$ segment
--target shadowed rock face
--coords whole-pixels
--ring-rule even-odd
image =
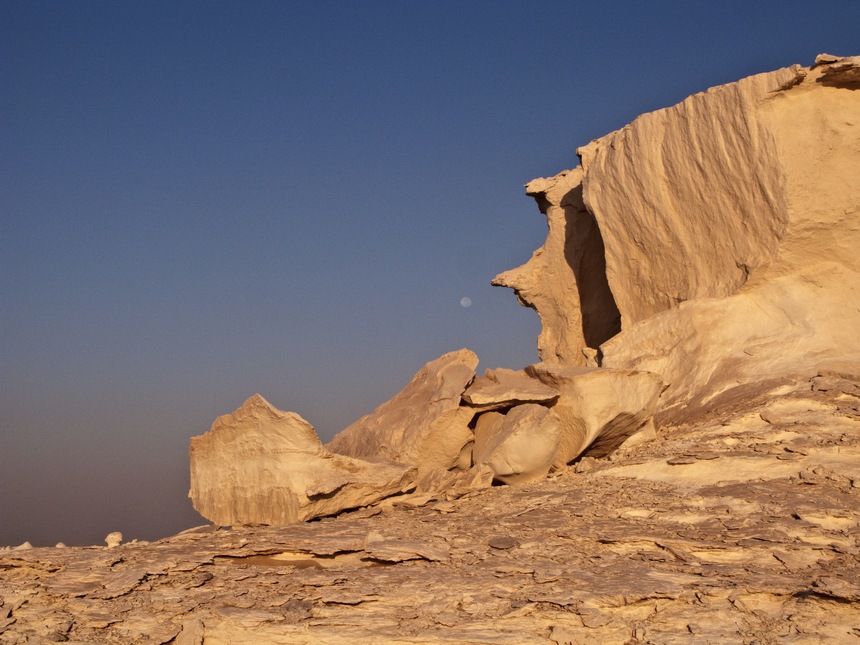
[[[620,315],[607,281],[603,240],[595,220],[582,201],[582,170],[578,168],[549,179],[537,179],[527,184],[526,191],[536,199],[541,210],[546,216],[549,229],[547,240],[525,265],[496,276],[491,284],[513,288],[522,305],[535,308],[544,323],[538,341],[538,353],[543,361],[586,366],[589,354],[583,352],[583,348],[595,348],[620,331]]]

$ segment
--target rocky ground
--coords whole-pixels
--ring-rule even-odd
[[[860,378],[847,374],[828,373],[737,388],[692,419],[665,419],[656,439],[603,460],[586,458],[543,482],[518,487],[499,486],[461,496],[391,498],[381,505],[291,527],[201,528],[148,544],[126,544],[113,548],[39,548],[0,552],[0,643],[312,643],[860,643]]]

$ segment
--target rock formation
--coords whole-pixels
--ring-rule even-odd
[[[860,637],[860,335],[860,59],[821,55],[810,70],[796,66],[718,87],[651,114],[580,149],[582,166],[527,185],[549,223],[548,239],[527,264],[495,278],[541,315],[540,362],[521,371],[497,369],[475,379],[476,355],[460,349],[427,364],[399,394],[322,446],[310,424],[256,396],[190,444],[194,508],[216,523],[150,545],[108,537],[108,548],[0,548],[0,638],[1,642],[200,643],[642,643],[739,642],[846,643]]]
[[[233,413],[217,418],[209,432],[191,439],[191,489],[189,493],[196,511],[217,525],[262,524],[281,525],[336,513],[342,510],[366,505],[414,486],[415,468],[378,460],[371,462],[332,454],[324,448],[312,426],[297,414],[276,409],[261,396],[255,394]]]
[[[483,377],[476,378],[463,394],[462,399],[468,405],[478,410],[492,410],[502,408],[507,408],[524,403],[533,403],[552,404],[559,396],[559,392],[535,379],[524,372],[501,368],[492,370],[488,369]]]
[[[562,421],[554,411],[538,404],[525,404],[516,407],[506,414],[489,412],[480,416],[476,425],[473,458],[476,464],[490,466],[495,480],[509,484],[526,483],[544,478],[556,462],[562,433]]]
[[[463,349],[447,354],[425,365],[399,394],[370,414],[358,420],[334,437],[326,446],[333,452],[354,457],[380,457],[415,466],[422,470],[438,468],[448,469],[461,464],[461,454],[465,446],[472,441],[472,431],[468,426],[475,412],[460,406],[462,394],[474,378],[479,358],[470,350]]]
[[[860,326],[860,183],[860,101],[856,92],[860,59],[822,56],[811,69],[794,66],[702,92],[677,105],[641,116],[629,125],[578,149],[582,166],[526,185],[549,222],[548,239],[527,264],[497,276],[493,283],[513,288],[522,303],[536,308],[543,324],[537,347],[543,362],[518,371],[497,368],[476,379],[477,355],[463,348],[427,363],[399,394],[341,432],[324,449],[310,425],[295,414],[276,411],[258,397],[216,424],[209,434],[192,442],[192,498],[201,513],[219,523],[285,523],[320,516],[408,491],[420,495],[487,486],[490,478],[507,483],[531,482],[561,469],[582,456],[604,457],[635,436],[653,436],[655,413],[663,424],[698,416],[741,386],[821,369],[848,369],[860,362],[860,343],[854,330]],[[366,460],[385,460],[372,468]]]
[[[526,186],[549,221],[548,242],[525,265],[495,277],[494,284],[513,288],[522,302],[537,309],[543,325],[538,348],[543,361],[653,371],[668,384],[659,404],[666,419],[692,413],[738,384],[775,378],[783,375],[860,362],[860,339],[854,331],[860,324],[860,181],[860,95],[857,91],[860,59],[822,56],[811,69],[794,66],[697,93],[676,106],[643,115],[625,127],[578,149],[582,165],[552,178],[535,180]]]
[[[663,383],[657,376],[649,372],[576,367],[542,363],[527,367],[525,372],[560,391],[560,397],[553,409],[561,421],[561,434],[559,448],[554,461],[555,467],[564,467],[588,449],[593,456],[605,456],[646,425],[652,419]]]

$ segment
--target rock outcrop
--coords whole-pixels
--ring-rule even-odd
[[[652,419],[663,384],[660,378],[651,372],[578,367],[541,363],[526,367],[526,373],[559,391],[560,396],[553,409],[561,421],[561,437],[553,466],[564,467],[589,449],[591,456],[606,456],[632,435],[642,429]]]
[[[480,416],[476,425],[473,459],[477,465],[486,465],[491,468],[495,480],[508,484],[521,484],[543,479],[556,462],[562,433],[562,421],[552,409],[536,404],[525,404],[516,407],[506,414],[498,412],[489,412]]]
[[[380,457],[426,470],[439,468],[448,469],[462,464],[462,451],[472,440],[473,434],[469,426],[475,411],[461,407],[461,396],[474,378],[479,358],[470,350],[463,349],[446,354],[425,365],[401,392],[370,414],[363,417],[335,436],[326,446],[333,452],[354,457]]]
[[[388,496],[414,487],[416,468],[379,460],[372,462],[333,454],[324,448],[312,426],[297,414],[276,409],[261,396],[255,394],[234,412],[218,418],[208,433],[190,439],[191,487],[189,494],[196,511],[217,525],[267,524],[283,525],[370,504]]]
[[[210,433],[192,442],[192,498],[203,515],[222,524],[259,523],[282,524],[328,514],[410,491],[409,504],[440,493],[453,497],[500,482],[514,485],[536,481],[584,456],[601,458],[655,435],[654,419],[666,426],[697,418],[722,402],[775,381],[824,369],[853,374],[860,361],[860,214],[860,108],[860,59],[822,55],[813,68],[793,67],[751,77],[692,96],[680,104],[642,116],[629,125],[578,149],[582,166],[526,185],[549,223],[548,239],[527,264],[497,276],[493,283],[513,288],[521,302],[536,309],[543,324],[537,347],[543,362],[519,370],[495,369],[476,379],[477,355],[464,348],[427,363],[400,393],[338,434],[324,448],[310,425],[295,414],[276,411],[258,397],[217,422]]]
[[[535,379],[524,372],[501,368],[492,370],[487,369],[484,376],[476,378],[463,394],[462,399],[468,405],[478,410],[491,410],[510,407],[525,403],[535,403],[550,404],[558,398],[559,392]]]
[[[493,284],[514,288],[521,302],[537,309],[543,323],[538,352],[546,362],[654,371],[668,384],[660,402],[664,415],[690,412],[739,384],[814,370],[833,363],[860,364],[860,338],[854,332],[860,325],[860,181],[860,92],[860,58],[821,57],[813,68],[793,67],[758,75],[697,94],[675,106],[643,115],[625,127],[578,149],[582,165],[552,178],[535,180],[526,187],[548,219],[549,238],[526,265],[497,276]]]

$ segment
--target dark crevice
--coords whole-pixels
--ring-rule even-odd
[[[595,217],[585,206],[582,195],[582,185],[580,184],[564,196],[561,202],[565,215],[565,258],[574,274],[579,294],[583,336],[587,347],[597,348],[604,342],[621,331],[621,316],[607,279],[606,269],[605,246]]]

